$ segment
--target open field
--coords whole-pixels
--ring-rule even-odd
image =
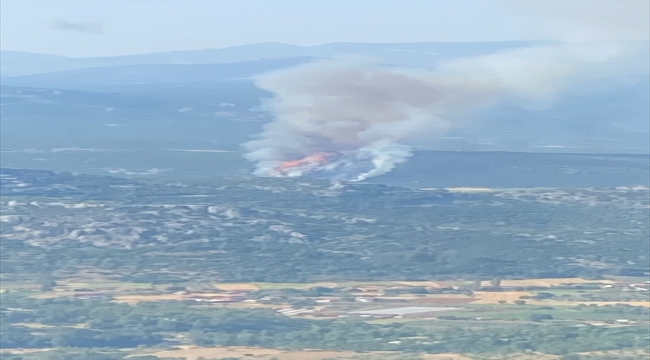
[[[333,288],[341,285],[337,283],[327,282],[315,282],[313,283],[255,283],[251,284],[262,290],[287,289],[307,290],[312,288],[319,287],[324,287]],[[219,285],[220,289],[222,287]]]
[[[146,295],[119,295],[114,297],[114,301],[124,303],[134,303],[146,301],[176,301],[187,300],[189,299],[188,295],[180,293],[181,294],[176,293],[172,294]],[[214,299],[227,298],[228,296],[221,293],[202,293],[200,297],[206,299],[210,298]]]
[[[588,305],[593,305],[602,306],[622,304],[627,305],[641,307],[650,307],[650,301],[569,301],[539,300],[534,300],[526,299],[527,304],[536,305],[561,306],[576,306],[581,304]]]
[[[492,360],[560,360],[561,356],[547,354],[533,353],[517,353],[513,354],[499,354],[491,355],[487,354],[479,356],[472,357],[469,359]]]
[[[155,289],[162,286],[160,285],[154,285],[150,283],[135,283],[115,281],[116,282],[106,281],[99,282],[67,282],[58,284],[57,288],[64,289],[86,288],[90,288],[99,290],[110,289]]]
[[[584,352],[580,353],[581,355],[596,356],[644,356],[650,359],[650,350],[614,350],[612,351],[602,351]]]
[[[421,286],[422,287],[441,288],[445,285],[439,282],[429,281],[399,281],[401,282],[396,282],[396,284],[408,286],[412,286],[417,287]]]
[[[268,360],[275,358],[285,360],[314,360],[337,359],[350,359],[357,358],[364,353],[337,351],[307,350],[299,351],[285,351],[276,349],[260,348],[232,347],[215,347],[211,348],[203,347],[192,347],[188,346],[177,350],[163,351],[154,353],[155,356],[162,357],[183,358],[187,360],[198,360],[199,358],[210,359],[238,358],[243,359]],[[375,355],[380,354],[390,356],[390,353],[382,353],[376,352]]]
[[[214,286],[219,289],[225,291],[256,291],[260,289],[261,288],[257,285],[249,283],[215,283]]]
[[[496,355],[484,354],[478,356],[455,353],[427,354],[410,354],[386,352],[355,352],[314,350],[288,351],[273,349],[237,347],[216,347],[212,348],[187,346],[176,350],[162,351],[152,354],[161,357],[175,357],[187,360],[210,359],[219,359],[232,358],[264,360],[276,359],[283,360],[332,360],[336,359],[379,360],[407,360],[471,360],[475,359],[490,360],[558,360],[561,356],[536,353],[494,354]]]
[[[492,292],[478,291],[474,293],[474,296],[477,300],[472,303],[479,304],[497,304],[501,301],[505,301],[510,303],[516,300],[520,300],[521,296],[531,296],[535,293],[524,291],[500,292]]]
[[[533,279],[511,280],[502,280],[500,285],[510,287],[518,287],[535,286],[548,287],[562,285],[582,284],[589,283],[612,284],[616,282],[612,280],[589,280],[578,278],[541,278],[539,279]],[[480,284],[483,286],[490,286],[490,281],[484,281]]]
[[[534,286],[546,288],[535,291],[509,291],[505,289],[498,291],[483,290],[470,292],[466,294],[456,293],[422,294],[405,293],[386,295],[387,289],[407,289],[411,287],[420,287],[432,289],[449,289],[455,286],[471,288],[472,284],[465,281],[409,281],[347,282],[277,283],[264,282],[254,283],[211,283],[204,289],[194,289],[187,287],[188,291],[167,291],[168,285],[154,285],[147,283],[135,283],[106,281],[98,282],[73,282],[61,281],[50,291],[41,291],[36,284],[3,283],[2,292],[28,292],[30,297],[41,299],[90,294],[111,296],[115,302],[132,304],[144,301],[161,301],[210,300],[215,303],[236,301],[249,292],[264,291],[307,290],[318,287],[346,289],[348,296],[376,298],[384,302],[402,302],[406,301],[423,305],[493,305],[505,303],[510,304],[519,300],[524,300],[526,304],[547,306],[608,305],[625,304],[633,306],[650,307],[650,299],[646,299],[637,292],[633,298],[629,295],[621,295],[621,299],[609,299],[612,290],[569,288],[555,289],[554,286],[563,285],[567,286],[598,282],[604,285],[615,284],[615,280],[589,280],[577,278],[502,280],[501,287],[519,287]],[[532,299],[538,291],[554,293],[556,297],[547,299]],[[242,307],[261,307],[259,302],[250,301],[238,304]],[[603,293],[604,298],[583,297],[587,294],[600,292],[609,291],[609,295]],[[641,278],[625,278],[627,283],[644,283]],[[329,301],[334,303],[341,300],[336,297],[329,297]],[[618,282],[619,286],[627,286],[627,291],[636,289]],[[485,281],[481,285],[490,286],[489,282]],[[571,297],[566,299],[559,296]]]
[[[460,354],[447,353],[443,354],[424,354],[420,356],[420,359],[425,360],[470,360],[473,358]]]

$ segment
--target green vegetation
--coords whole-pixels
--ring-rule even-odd
[[[395,350],[409,352],[509,353],[528,350],[551,354],[563,354],[587,351],[626,349],[645,349],[650,334],[647,325],[631,325],[623,327],[604,327],[579,324],[543,323],[504,323],[497,327],[475,323],[472,327],[448,326],[443,329],[407,323],[373,324],[353,319],[331,320],[312,320],[287,317],[266,309],[244,310],[204,307],[180,303],[142,303],[134,306],[109,302],[66,299],[33,299],[6,295],[2,296],[1,339],[3,348],[47,348],[52,346],[78,348],[117,348],[190,343],[207,346],[253,346],[289,349],[313,348],[362,351]],[[26,323],[47,324],[36,333],[22,325]],[[550,320],[546,317],[531,321]],[[183,338],[172,334],[186,334]],[[73,326],[86,323],[85,327]]]
[[[400,351],[406,353],[466,353],[484,357],[526,352],[536,352],[574,358],[582,352],[644,349],[650,336],[647,325],[648,308],[615,303],[648,301],[645,279],[648,270],[648,188],[523,189],[477,193],[419,190],[374,184],[334,184],[316,180],[214,178],[172,183],[43,171],[3,169],[0,179],[2,287],[0,317],[1,348],[56,349],[37,353],[7,355],[9,359],[120,359],[138,349],[166,349],[181,345],[264,347],[289,350],[311,348],[358,351]],[[367,305],[357,300],[363,285],[382,287],[391,307],[401,302],[444,301],[463,309],[438,315],[435,319],[365,319],[285,315],[263,306],[277,305],[310,310],[322,308],[343,314]],[[236,305],[218,305],[182,298],[187,293],[239,296],[236,290],[218,290],[218,285],[239,282],[252,283]],[[593,278],[593,283],[544,287],[530,285],[508,286],[505,279],[540,278]],[[599,278],[640,275],[635,285],[600,286]],[[119,295],[147,296],[174,295],[166,301],[120,302]],[[398,284],[418,280],[448,282],[444,287]],[[608,306],[577,305],[589,301],[610,302]],[[494,295],[488,302],[471,303],[488,293]],[[247,309],[243,299],[251,300],[260,307]],[[322,298],[336,298],[337,304],[323,305]],[[335,281],[334,289],[324,285]]]
[[[5,281],[50,273],[55,277],[75,273],[80,266],[113,273],[122,281],[164,284],[193,280],[243,282],[291,282],[370,280],[420,280],[464,278],[569,277],[598,277],[604,275],[624,275],[641,276],[648,272],[648,253],[645,245],[649,234],[647,189],[595,189],[545,190],[472,194],[437,191],[420,191],[382,185],[348,185],[340,189],[320,181],[260,179],[209,179],[186,183],[161,183],[43,171],[3,170],[2,209],[5,221],[0,243]]]

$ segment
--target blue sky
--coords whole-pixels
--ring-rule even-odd
[[[580,11],[586,5],[592,10],[597,0],[566,0],[562,3],[551,0],[395,0],[391,1],[371,0],[302,0],[298,1],[272,0],[249,1],[245,0],[77,0],[69,1],[47,0],[1,0],[1,12],[0,45],[2,49],[74,56],[104,56],[190,49],[213,48],[264,42],[281,42],[300,45],[311,45],[330,42],[408,42],[431,41],[479,41],[556,39],[564,35],[567,24],[576,22],[576,16],[593,23],[600,21],[603,12],[590,15],[588,11]],[[630,12],[613,21],[629,23]],[[579,12],[564,7],[565,3],[574,3]],[[621,0],[606,0],[610,3],[622,4]],[[637,5],[647,0],[633,0]],[[542,12],[534,8],[541,4]]]

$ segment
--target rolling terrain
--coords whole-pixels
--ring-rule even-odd
[[[273,117],[264,103],[273,95],[255,86],[255,76],[322,59],[369,58],[389,66],[436,68],[439,62],[544,44],[540,42],[381,44],[337,43],[309,46],[269,43],[223,48],[98,58],[77,58],[3,51],[0,55],[0,262],[0,357],[9,360],[198,360],[204,358],[228,360],[305,360],[309,359],[422,360],[516,359],[523,360],[647,360],[650,275],[648,243],[650,211],[650,88],[647,75],[597,74],[566,89],[545,106],[536,107],[509,99],[476,111],[445,133],[412,143],[414,155],[391,172],[362,183],[333,182],[323,178],[252,178],[252,165],[245,160],[242,144],[256,138]]]
[[[476,188],[416,189],[375,184],[335,184],[324,181],[233,177],[184,180],[151,180],[3,168],[0,174],[0,261],[0,339],[3,359],[17,360],[88,359],[196,359],[200,356],[222,359],[492,359],[601,360],[614,358],[636,360],[647,357],[648,275],[648,187],[554,188]]]

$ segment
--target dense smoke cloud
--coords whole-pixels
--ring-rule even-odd
[[[268,110],[275,115],[275,120],[267,125],[260,138],[245,144],[248,159],[257,164],[256,174],[263,176],[298,176],[315,171],[326,172],[330,178],[343,173],[348,180],[361,180],[386,173],[410,157],[409,142],[419,137],[438,135],[450,127],[463,124],[472,110],[505,99],[518,102],[522,105],[537,108],[547,106],[565,86],[595,74],[605,74],[619,68],[614,65],[625,59],[630,50],[618,44],[569,45],[565,44],[526,48],[478,57],[460,59],[440,64],[436,70],[389,67],[366,63],[337,60],[309,64],[259,77],[257,86],[273,93],[274,97],[266,104]],[[315,164],[290,162],[291,172],[282,172],[285,162],[320,153],[336,154]]]
[[[246,143],[247,158],[256,164],[256,174],[262,176],[299,176],[312,172],[336,179],[361,180],[389,172],[412,155],[409,143],[420,137],[438,136],[451,127],[467,125],[473,111],[507,100],[529,108],[539,109],[551,105],[566,87],[594,77],[648,74],[648,48],[646,43],[631,43],[624,40],[644,38],[648,13],[630,15],[630,22],[624,21],[631,10],[598,1],[587,9],[566,9],[585,2],[525,2],[513,8],[567,20],[566,41],[549,45],[524,48],[471,58],[461,58],[437,64],[435,70],[391,67],[366,62],[339,60],[323,61],[265,75],[257,79],[257,86],[275,94],[265,105],[275,118],[256,140]],[[632,12],[639,11],[642,0],[630,3]]]

